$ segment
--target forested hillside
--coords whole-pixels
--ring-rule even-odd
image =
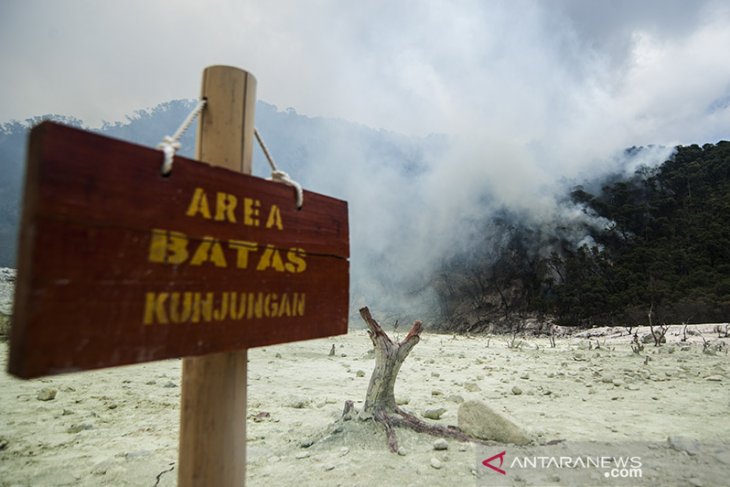
[[[602,225],[583,225],[581,242],[575,244],[576,229],[564,227],[557,221],[551,226],[531,224],[508,210],[484,223],[483,240],[472,253],[445,263],[436,281],[441,314],[447,328],[462,330],[480,330],[495,322],[509,326],[531,317],[554,317],[559,324],[588,326],[599,324],[650,323],[667,323],[728,321],[730,317],[730,141],[715,144],[679,146],[672,158],[656,168],[641,167],[630,177],[615,176],[592,193],[583,186],[575,187],[568,197],[589,217]]]
[[[730,321],[730,142],[677,147],[672,157],[661,165],[643,166],[631,174],[621,167],[612,177],[597,176],[554,196],[556,210],[548,213],[499,205],[489,193],[489,180],[473,185],[485,195],[483,207],[468,208],[469,219],[448,241],[457,241],[459,249],[434,261],[415,260],[416,266],[404,263],[404,253],[413,252],[410,239],[424,238],[434,243],[445,235],[426,221],[409,226],[415,192],[430,170],[429,162],[444,160],[450,143],[445,136],[409,137],[338,120],[308,117],[258,101],[256,122],[280,165],[307,188],[350,201],[353,307],[370,303],[404,318],[410,313],[428,317],[436,326],[457,331],[479,331],[495,325],[509,327],[532,317],[545,322],[548,317],[567,325],[642,323],[653,323]],[[47,116],[0,125],[0,266],[14,266],[20,195],[28,129],[42,118],[51,118],[80,127],[81,120],[57,116]],[[176,100],[133,113],[124,123],[108,123],[97,129],[100,133],[152,147],[175,130],[195,103],[190,100]],[[194,146],[194,126],[184,135],[181,154],[191,156]],[[257,148],[254,167],[259,176],[267,176],[267,165]],[[628,149],[623,160],[641,160],[642,148]]]

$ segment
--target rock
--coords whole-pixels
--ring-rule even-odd
[[[85,430],[89,430],[93,429],[93,425],[89,423],[81,423],[79,424],[74,424],[69,427],[66,431],[68,433],[74,434]]]
[[[408,397],[398,397],[400,398],[396,398],[396,405],[405,405],[409,404],[410,401]]]
[[[308,458],[310,455],[310,453],[306,451],[302,452],[298,452],[295,456],[295,459],[301,460],[302,459]]]
[[[507,419],[495,412],[486,405],[478,401],[468,401],[461,404],[458,411],[458,427],[467,434],[483,440],[488,440],[519,445],[525,445],[531,442],[528,436],[516,425]]]
[[[399,446],[398,451],[397,449],[397,454],[400,456],[405,456],[407,455],[407,451],[403,446]]]
[[[323,467],[324,470],[327,471],[331,471],[335,469],[335,465],[330,463],[331,464],[325,464]]]
[[[432,468],[437,469],[437,470],[442,468],[443,466],[442,462],[436,458],[434,457],[432,457],[430,461],[430,464]]]
[[[294,399],[287,403],[287,406],[296,409],[304,409],[310,407],[311,403],[311,401],[307,399]]]
[[[443,392],[439,390],[432,390],[431,395],[434,396],[442,396],[443,394]]]
[[[449,450],[448,449],[449,446],[447,440],[443,439],[444,438],[439,438],[433,442],[433,449],[437,451]]]
[[[529,373],[525,373],[527,372],[524,373],[520,375],[520,379],[528,380],[530,378]]]
[[[428,409],[424,411],[423,416],[429,419],[437,420],[441,418],[442,415],[446,412],[446,408],[436,408],[432,409]]]
[[[356,372],[356,376],[359,377],[363,377],[365,376],[365,372],[362,370],[357,370]]]
[[[719,382],[723,380],[723,377],[719,375],[713,375],[706,377],[707,382],[708,381],[715,381]]]
[[[179,386],[175,383],[171,381],[169,381],[162,386],[165,388],[175,388]]]
[[[457,403],[461,403],[464,402],[464,398],[460,395],[449,395],[446,399],[451,402]]]
[[[440,377],[440,374],[437,372],[431,372],[431,377],[438,378]]]
[[[667,443],[669,447],[677,451],[684,452],[691,456],[697,455],[700,451],[700,445],[696,440],[692,440],[684,437],[678,436],[669,436],[667,439]]]
[[[476,383],[468,382],[464,384],[464,388],[469,392],[477,392],[481,390],[481,389]]]
[[[515,395],[521,395],[523,392],[521,388],[517,386],[514,386],[511,390],[512,394]]]
[[[258,423],[261,422],[265,421],[269,421],[271,420],[271,416],[270,412],[262,411],[258,413],[253,417],[253,421]]]
[[[49,401],[55,399],[57,392],[56,388],[49,387],[45,387],[40,390],[37,395],[35,399],[42,401]]]
[[[7,439],[8,438],[0,437],[0,451],[1,451],[5,450],[8,446],[9,444],[9,440]]]
[[[136,450],[138,451],[134,451],[126,452],[124,455],[125,460],[130,461],[137,460],[135,459],[146,457],[152,455],[152,451],[148,450]]]

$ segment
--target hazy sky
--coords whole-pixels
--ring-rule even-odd
[[[208,65],[227,64],[247,69],[258,78],[258,97],[283,109],[291,107],[306,115],[334,117],[409,134],[447,133],[450,149],[429,161],[417,177],[390,166],[373,172],[373,164],[351,141],[330,139],[332,161],[320,161],[311,171],[312,189],[349,200],[354,277],[368,303],[377,295],[394,297],[393,289],[410,289],[387,281],[419,282],[420,276],[459,249],[484,245],[483,236],[474,235],[475,221],[486,221],[490,212],[505,206],[547,228],[567,227],[587,216],[564,202],[567,185],[628,167],[622,157],[624,148],[655,143],[658,149],[643,152],[642,163],[657,164],[668,158],[674,145],[730,139],[730,2],[721,0],[259,0],[123,0],[0,0],[0,122],[49,113],[75,116],[93,126],[172,99],[198,97],[202,70]]]
[[[467,134],[477,125],[482,132],[502,133],[506,127],[519,142],[539,145],[565,136],[595,139],[601,133],[608,145],[708,141],[730,137],[730,2],[723,1],[681,0],[545,0],[541,1],[321,0],[205,0],[154,1],[4,0],[0,2],[0,122],[47,113],[74,115],[92,125],[119,120],[132,111],[175,98],[196,98],[204,66],[227,63],[249,70],[257,77],[259,98],[310,115],[330,116],[413,134],[440,132]]]

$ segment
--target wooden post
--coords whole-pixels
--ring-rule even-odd
[[[238,352],[220,353],[183,359],[182,374],[180,440],[178,466],[178,483],[179,487],[204,486],[241,486],[245,484],[247,349]],[[201,96],[208,101],[199,121],[196,159],[250,175],[252,168],[252,152],[254,136],[254,113],[256,97],[256,80],[252,75],[240,69],[224,66],[212,66],[204,70]]]

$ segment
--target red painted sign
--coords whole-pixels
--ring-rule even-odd
[[[232,350],[347,333],[349,285],[348,203],[306,191],[303,209],[296,208],[293,188],[177,156],[172,173],[167,178],[160,175],[161,152],[50,122],[34,127],[30,139],[18,256],[18,271],[8,371],[23,378]]]

